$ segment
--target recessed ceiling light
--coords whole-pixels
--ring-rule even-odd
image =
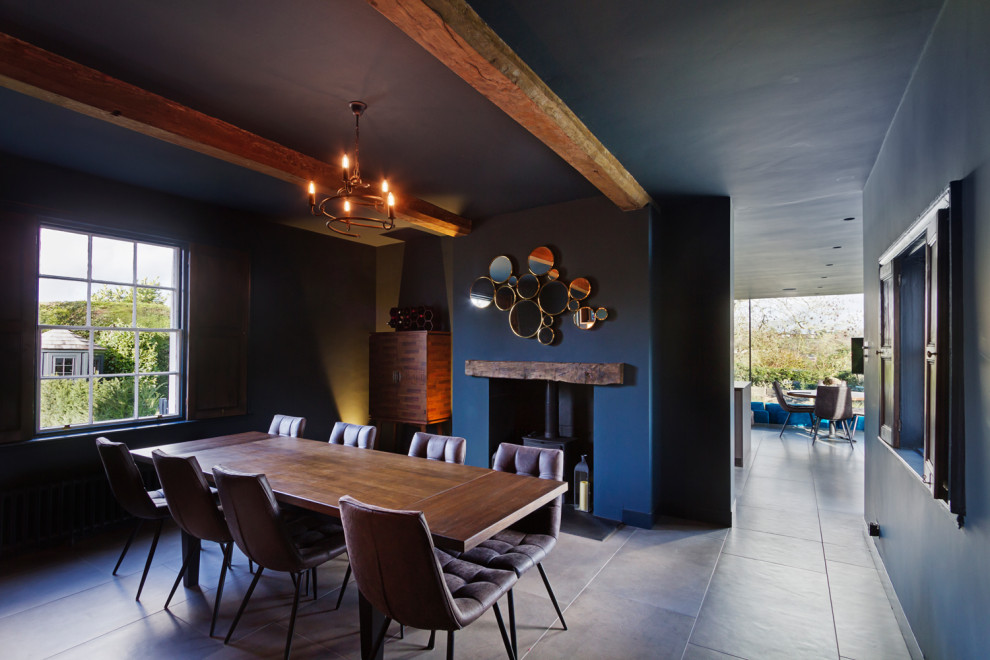
[[[840,249],[843,247],[840,245],[838,246],[833,246],[832,250],[833,249]]]
[[[819,289],[823,289],[825,287],[821,286],[816,287]]]
[[[827,276],[821,276],[821,279],[826,279],[829,277]]]
[[[824,265],[827,267],[831,267],[835,265],[832,263],[828,263]]]
[[[853,217],[847,217],[842,220],[846,222],[855,220],[855,218]]]
[[[798,289],[794,288],[785,288],[781,290],[784,291],[795,291]]]

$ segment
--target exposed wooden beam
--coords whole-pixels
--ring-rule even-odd
[[[464,0],[366,0],[372,6],[444,64],[553,150],[585,177],[622,210],[640,209],[651,201],[646,191],[570,109],[516,53],[490,28]]]
[[[340,168],[328,164],[210,116],[0,32],[0,85],[71,110],[298,185],[302,192],[306,183],[312,179],[322,190],[336,190],[340,184]],[[472,222],[424,201],[399,195],[396,207],[397,218],[447,236],[460,236],[470,232]]]

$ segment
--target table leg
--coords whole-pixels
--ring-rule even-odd
[[[362,660],[382,660],[384,643],[380,647],[376,656],[372,659],[369,655],[377,638],[381,634],[381,630],[385,622],[385,616],[370,603],[359,590],[359,610],[361,653]]]
[[[182,541],[182,548],[183,558],[189,558],[183,581],[185,587],[190,588],[198,587],[199,581],[200,556],[201,544],[201,539],[188,535],[184,530],[181,535]]]

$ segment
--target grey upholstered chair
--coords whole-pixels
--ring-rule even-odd
[[[411,439],[408,455],[443,462],[459,464],[464,464],[466,452],[466,441],[463,437],[436,435],[423,432],[416,432]]]
[[[216,626],[227,569],[230,565],[233,546],[233,540],[223,515],[203,474],[199,463],[195,456],[172,456],[156,449],[152,454],[155,467],[171,513],[178,526],[187,534],[195,538],[220,544],[223,550],[223,560],[216,593],[210,632],[212,638]],[[166,610],[187,569],[191,556],[187,554],[183,559],[183,563],[164,606]]]
[[[361,503],[347,495],[339,500],[341,517],[357,584],[365,598],[387,618],[375,642],[370,657],[376,657],[392,619],[415,628],[447,631],[447,659],[452,660],[454,652],[454,633],[476,620],[489,608],[494,610],[505,648],[511,660],[515,657],[497,602],[502,595],[510,591],[518,578],[513,571],[486,568],[454,557],[434,547],[429,528],[422,512],[389,510]]]
[[[268,433],[282,436],[295,437],[303,437],[305,429],[306,421],[306,417],[294,417],[278,414],[276,413],[270,426]]]
[[[807,413],[814,416],[815,406],[810,404],[799,404],[793,403],[786,398],[778,381],[774,381],[773,385],[773,389],[779,404],[787,413],[779,435],[781,438],[792,413]]]
[[[852,433],[849,423],[853,418],[851,392],[846,384],[841,384],[837,386],[818,386],[814,408],[815,420],[812,442],[813,446],[819,434],[821,420],[829,420],[837,425],[842,424],[851,447],[853,443]]]
[[[217,465],[212,468],[224,513],[233,539],[242,552],[259,566],[224,640],[224,644],[229,643],[234,631],[261,576],[265,569],[289,572],[295,584],[295,593],[289,622],[284,657],[289,657],[303,574],[342,554],[346,548],[341,528],[336,525],[313,524],[313,519],[303,519],[298,523],[287,522],[280,509],[266,476],[262,474],[243,473]],[[316,597],[316,575],[313,571],[314,597]]]
[[[541,562],[556,545],[560,529],[563,495],[548,504],[527,516],[512,526],[459,556],[462,559],[493,568],[512,570],[520,576],[535,565],[538,569],[546,589],[564,630],[567,626],[548,578]],[[527,475],[546,479],[563,480],[563,452],[558,449],[529,447],[508,443],[501,443],[496,451],[493,463],[494,470]],[[513,596],[510,590],[509,599],[510,627],[513,633],[512,646],[516,648]]]
[[[336,422],[332,430],[329,440],[331,444],[345,445],[350,446],[369,449],[374,449],[378,429],[375,426],[352,424],[341,422]]]
[[[135,600],[139,600],[157,547],[164,521],[170,516],[163,491],[158,490],[150,491],[146,489],[140,473],[127,447],[123,444],[101,437],[96,439],[96,445],[112,491],[119,504],[129,514],[137,518],[137,524],[126,542],[114,568],[112,574],[116,574],[128,550],[145,520],[157,521],[156,531],[150,548]]]

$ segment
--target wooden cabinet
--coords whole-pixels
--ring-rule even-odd
[[[423,426],[449,420],[451,416],[451,337],[449,332],[405,331],[374,333],[370,336],[369,409],[371,420],[399,422]]]

